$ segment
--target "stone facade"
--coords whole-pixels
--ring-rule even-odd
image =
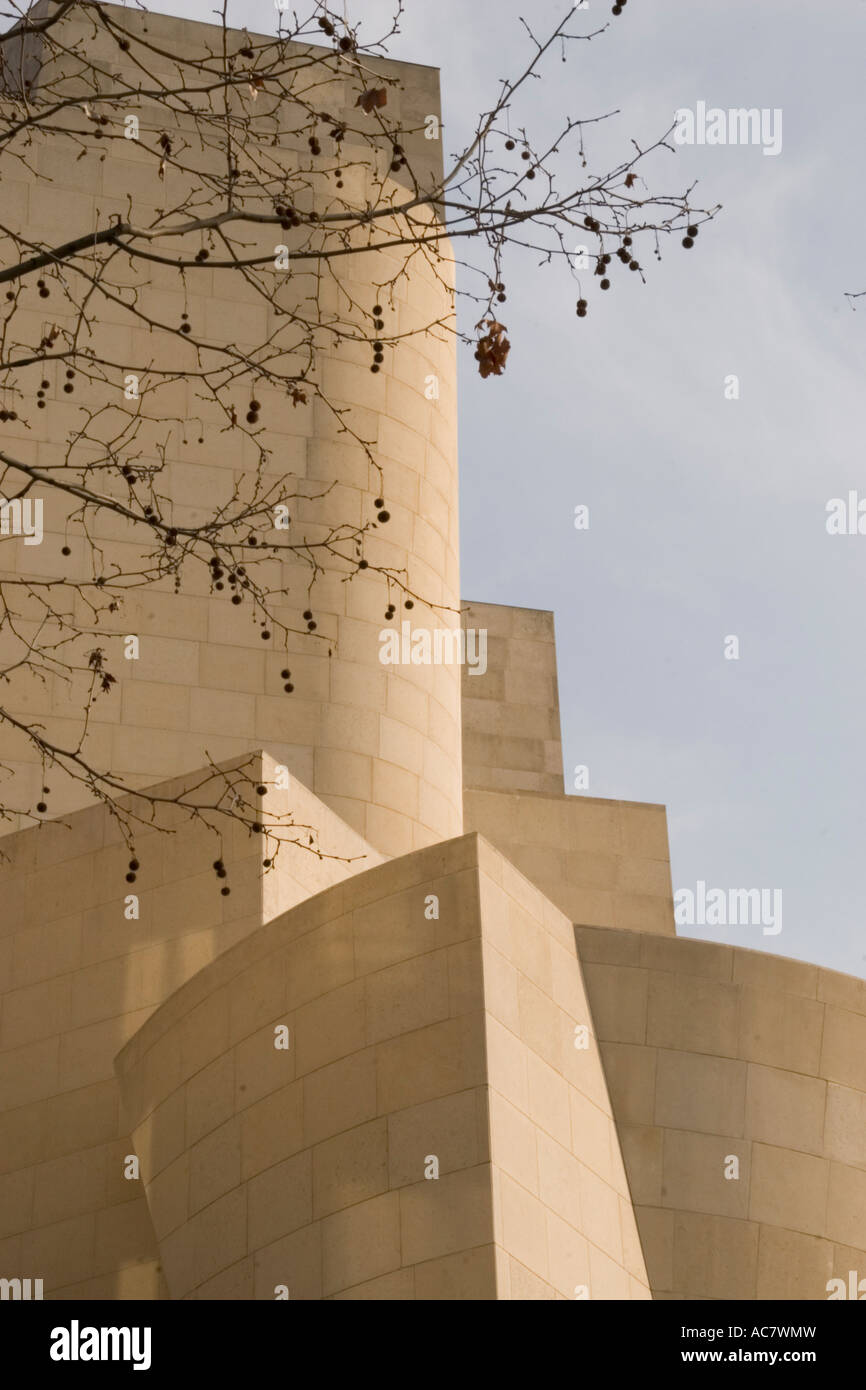
[[[278,658],[212,594],[145,591],[116,629],[141,635],[141,656],[96,728],[97,751],[136,788],[193,795],[206,750],[251,800],[265,787],[268,810],[314,830],[264,865],[261,839],[232,823],[220,837],[179,811],[137,837],[136,913],[130,915],[126,845],[111,814],[68,787],[62,818],[6,835],[0,844],[0,1277],[43,1279],[46,1297],[73,1299],[825,1299],[828,1280],[866,1269],[866,983],[781,957],[676,937],[664,807],[564,794],[552,615],[458,599],[454,351],[440,342],[374,380],[338,354],[328,366],[336,396],[366,413],[394,492],[390,554],[455,623],[487,633],[485,672],[449,665],[385,667],[378,661],[381,596],[334,583],[316,601],[335,655],[292,654],[305,688],[291,704],[276,697]],[[155,193],[133,149],[67,170],[46,145],[2,194],[35,240],[110,202],[118,179],[148,206]],[[311,485],[337,467],[341,509],[368,510],[377,484],[319,413],[305,426],[273,406],[285,459]],[[170,462],[174,500],[186,516],[239,462],[202,456],[194,445]],[[438,281],[419,272],[404,284],[400,323],[452,308]],[[14,696],[61,736],[70,722],[68,693],[53,685]],[[439,110],[435,72],[394,64],[415,114]],[[165,43],[208,43],[209,28],[154,15],[146,20]],[[3,761],[26,789],[38,773],[21,744],[0,728]],[[244,301],[213,305],[206,283],[193,310],[244,326]],[[56,444],[36,431],[9,437],[35,461],[55,459]],[[37,563],[49,574],[65,518],[56,515]],[[222,896],[210,862],[217,853],[232,891]],[[423,395],[426,371],[440,376],[440,400]],[[193,413],[188,384],[178,383],[179,407]],[[106,528],[105,546],[129,544]]]

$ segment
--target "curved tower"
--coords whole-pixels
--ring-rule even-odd
[[[403,625],[459,630],[455,348],[451,267],[436,246],[342,255],[336,261],[263,269],[255,286],[242,270],[197,268],[183,275],[164,263],[124,261],[116,291],[99,300],[80,345],[97,359],[124,360],[142,381],[136,435],[126,451],[140,469],[159,468],[153,484],[163,518],[178,526],[203,524],[217,506],[265,505],[269,490],[282,486],[290,497],[288,529],[272,528],[266,540],[295,546],[295,557],[269,570],[275,631],[267,644],[251,603],[233,606],[204,566],[186,564],[178,593],[167,580],[127,589],[116,610],[94,620],[86,601],[76,601],[76,642],[47,614],[39,639],[47,647],[54,629],[80,668],[73,678],[48,659],[38,675],[13,670],[2,699],[12,715],[28,722],[37,714],[57,747],[75,747],[87,720],[85,755],[135,788],[265,746],[357,831],[388,854],[399,854],[455,834],[462,829],[459,670],[455,664],[382,663],[384,633]],[[75,139],[91,120],[77,105],[69,113],[72,131],[36,133],[29,157],[3,179],[3,206],[26,245],[57,247],[74,228],[105,227],[113,214],[137,226],[158,225],[161,208],[180,205],[194,187],[198,216],[223,207],[207,184],[224,167],[224,152],[181,111],[167,133],[170,104],[141,94],[111,109],[102,144]],[[331,66],[302,83],[327,127],[345,122],[341,194],[309,175],[310,206],[388,207],[411,196],[406,172],[389,170],[390,152],[351,134],[366,126],[375,135],[375,114],[358,111],[354,68],[313,45],[289,44],[286,53],[329,56]],[[63,362],[50,362],[46,411],[23,406],[2,433],[10,454],[48,470],[96,451],[93,435],[109,440],[126,380],[79,372],[70,395]],[[37,548],[4,536],[1,562],[19,575],[92,581],[94,566],[137,568],[148,554],[148,529],[106,510],[88,518],[95,558],[70,501],[50,488],[44,496],[44,540]],[[388,88],[388,121],[405,125],[407,167],[422,184],[441,173],[442,139],[426,137],[439,115],[438,74],[430,68],[372,61]],[[222,31],[212,26],[123,9],[116,22],[149,42],[148,67],[167,88],[177,76],[176,55],[202,60],[219,53]],[[240,181],[310,164],[305,123],[283,119],[277,148],[270,143],[266,89],[257,99],[255,131],[262,137],[237,155]],[[61,24],[66,47],[82,44],[107,83],[146,88],[134,51],[120,50],[116,36],[77,10]],[[261,345],[278,341],[285,352],[287,322],[299,372],[306,370],[307,323],[338,326],[339,334],[319,334],[305,400],[294,401],[253,369],[235,381],[242,363],[268,360]],[[26,72],[33,85],[52,84],[75,63],[39,37],[5,46],[7,90]],[[24,733],[5,725],[1,750],[24,804],[36,805],[45,776]],[[74,323],[73,305],[53,293],[44,310],[28,281],[12,322],[39,338],[35,315],[48,309],[61,329]],[[244,225],[244,253],[279,260],[280,236],[292,245],[294,232]],[[92,804],[88,791],[54,769],[48,814]],[[109,693],[89,703],[88,650],[99,644],[116,682]],[[6,625],[0,650],[5,667],[25,658],[31,630],[13,634]],[[201,380],[211,347],[233,353],[215,391]],[[230,408],[242,424],[250,396],[260,405],[256,428],[227,428]],[[163,171],[152,151],[170,139],[175,162]],[[371,373],[371,337],[384,339],[383,362]],[[190,329],[190,337],[150,330],[151,320]],[[125,138],[124,116],[138,115],[138,139]],[[126,660],[126,636],[138,637],[137,656]],[[301,612],[312,612],[316,630],[309,633]],[[414,214],[418,227],[430,217],[421,205]],[[232,33],[230,44],[241,50],[246,35]],[[148,362],[170,377],[147,376]]]

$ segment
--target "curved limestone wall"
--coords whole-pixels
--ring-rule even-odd
[[[488,844],[471,834],[359,874],[284,914],[221,956],[169,999],[124,1048],[117,1061],[121,1090],[171,1297],[246,1299],[648,1299],[649,1287],[597,1048],[575,1049],[573,1035],[588,1013],[568,921]]]
[[[621,931],[578,927],[577,943],[617,1124],[654,1299],[827,1299],[830,1279],[866,1278],[866,982],[807,964],[742,948]]]
[[[47,1298],[99,1300],[167,1297],[159,1253],[140,1180],[126,1162],[135,1149],[121,1121],[114,1057],[154,1010],[201,968],[290,906],[382,858],[305,788],[276,789],[274,760],[263,753],[231,778],[244,796],[266,781],[273,809],[316,827],[320,854],[286,842],[271,872],[262,872],[260,839],[237,830],[221,842],[178,810],[163,835],[154,829],[138,836],[140,866],[132,905],[125,876],[130,854],[108,812],[102,806],[72,813],[67,824],[53,822],[6,837],[0,864],[0,1278],[41,1278]],[[211,862],[219,843],[231,894],[222,896]],[[170,797],[196,787],[197,778],[165,784],[153,790]]]

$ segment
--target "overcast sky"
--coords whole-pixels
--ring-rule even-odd
[[[863,781],[866,759],[866,536],[828,536],[826,503],[857,488],[866,499],[862,386],[866,369],[866,297],[854,313],[844,293],[866,288],[862,250],[865,0],[839,0],[828,6],[745,0],[712,6],[689,0],[630,0],[619,19],[599,0],[571,19],[575,33],[610,25],[593,43],[576,45],[566,64],[555,54],[511,118],[539,139],[564,117],[620,112],[590,140],[593,171],[663,134],[681,107],[782,109],[782,149],[775,158],[750,145],[684,146],[650,165],[653,190],[675,193],[699,178],[696,202],[724,207],[690,252],[672,242],[661,265],[649,262],[648,284],[618,274],[609,295],[592,292],[588,317],[575,318],[576,286],[563,265],[543,269],[517,253],[503,266],[509,295],[501,314],[513,343],[505,377],[480,381],[469,350],[461,363],[462,590],[468,598],[555,611],[567,789],[576,763],[590,767],[590,794],[667,804],[674,888],[781,889],[782,932],[766,936],[759,926],[680,928],[681,932],[790,955],[866,977],[866,823]],[[409,0],[392,57],[441,67],[446,153],[457,150],[480,109],[490,107],[498,78],[516,73],[528,53],[520,13],[542,34],[571,7],[552,0]],[[234,0],[230,21],[264,33],[275,28],[273,0]],[[371,37],[391,7],[380,0],[348,0]],[[214,16],[209,0],[161,0],[154,8],[205,20]],[[574,530],[574,507],[590,507],[590,530]],[[740,660],[724,660],[724,639],[739,636]],[[725,400],[726,375],[739,376],[740,400]]]

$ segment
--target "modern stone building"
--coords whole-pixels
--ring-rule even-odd
[[[142,652],[95,731],[108,763],[135,788],[192,789],[209,755],[253,803],[264,785],[268,812],[314,828],[318,850],[287,843],[266,871],[260,838],[232,824],[221,843],[230,897],[213,880],[213,834],[178,810],[136,837],[138,917],[126,915],[128,851],[113,817],[69,785],[63,819],[5,835],[0,850],[0,1278],[43,1279],[46,1297],[82,1299],[826,1299],[828,1280],[866,1274],[866,983],[771,954],[676,937],[664,807],[564,794],[553,620],[547,613],[459,600],[454,348],[433,340],[373,378],[344,350],[328,366],[333,392],[369,417],[393,499],[387,552],[455,623],[487,635],[485,664],[382,664],[380,593],[333,582],[316,602],[335,655],[317,656],[300,639],[291,664],[306,677],[302,700],[280,700],[279,659],[213,594],[145,591],[119,617],[115,633],[137,632]],[[48,146],[1,192],[33,242],[47,242],[131,181],[146,205],[153,175],[133,148],[65,169]],[[338,468],[340,511],[368,512],[377,484],[321,413],[306,422],[273,404],[282,458],[311,483]],[[233,463],[199,455],[194,444],[170,461],[180,514]],[[396,309],[402,326],[452,312],[441,283],[418,268]],[[436,72],[393,63],[415,116],[439,111]],[[207,27],[150,15],[146,21],[165,49],[208,42]],[[24,785],[39,772],[12,731],[0,725],[3,762]],[[247,301],[215,303],[205,287],[194,310],[242,333]],[[23,429],[7,436],[35,459],[51,460],[57,441]],[[61,735],[69,701],[49,685],[40,714]],[[424,396],[429,371],[442,383],[437,401]],[[65,518],[47,517],[47,535],[63,533]]]

